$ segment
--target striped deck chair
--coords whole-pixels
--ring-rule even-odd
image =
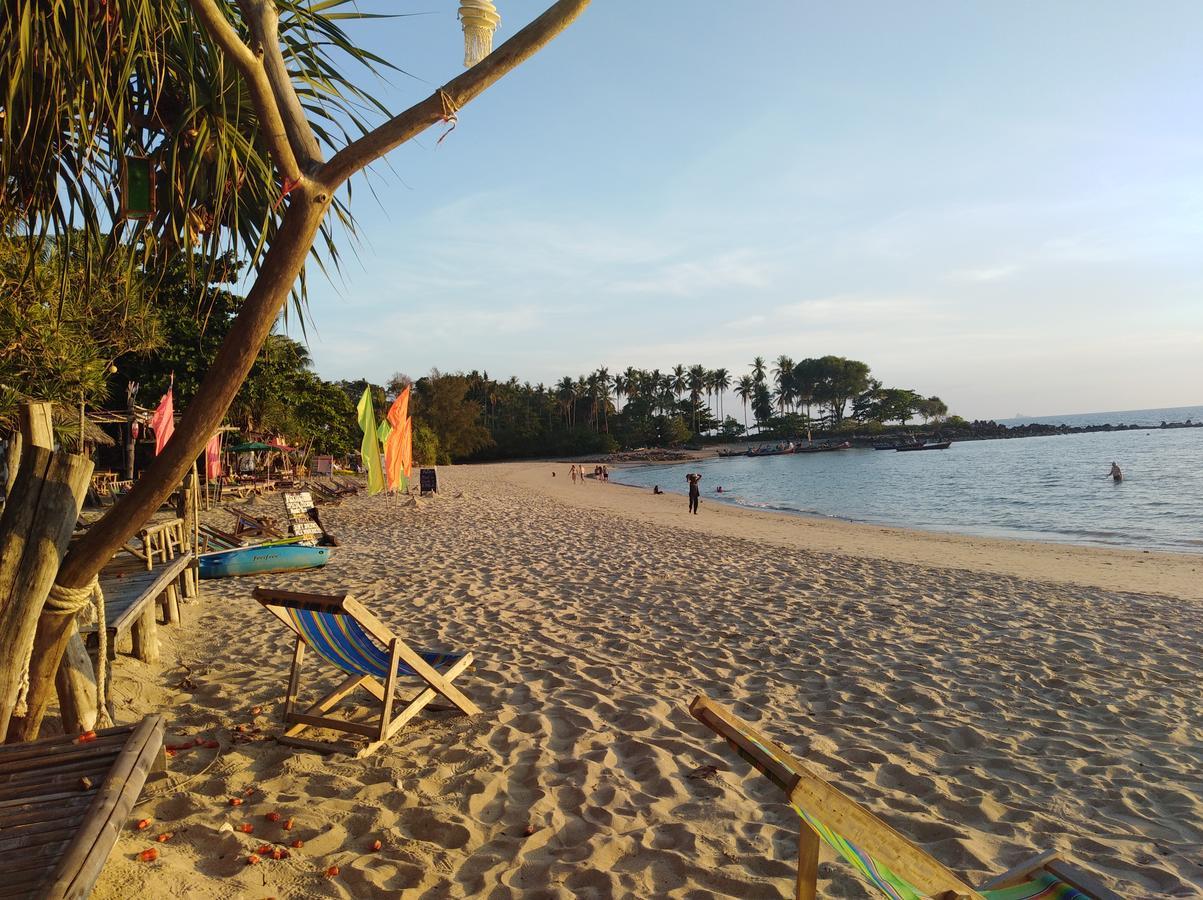
[[[356,753],[364,757],[382,746],[425,706],[440,695],[466,715],[479,713],[480,709],[450,682],[473,663],[473,655],[414,650],[349,594],[327,595],[258,588],[253,591],[254,598],[294,632],[296,641],[284,708],[285,731],[278,740],[289,745],[325,752],[347,749],[340,745],[303,739],[296,736],[311,726],[333,729],[369,738],[369,743]],[[306,648],[349,677],[303,712],[294,712],[299,688],[299,676]],[[369,724],[323,715],[359,687],[365,689],[381,706],[378,720]],[[424,682],[422,689],[401,707],[400,712],[393,713],[397,681],[408,676]]]
[[[820,839],[856,869],[860,875],[893,900],[922,900],[926,898],[988,900],[1027,900],[1034,897],[1049,900],[1121,900],[1120,896],[1098,883],[1094,877],[1059,859],[1055,851],[1044,852],[975,889],[868,811],[809,770],[785,750],[720,705],[699,694],[690,705],[691,714],[727,741],[743,759],[751,764],[785,793],[789,803],[801,818],[796,896],[800,900],[816,899],[818,858]]]

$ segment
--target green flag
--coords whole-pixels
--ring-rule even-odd
[[[392,430],[392,425],[386,420],[382,420],[377,427],[377,434],[380,442],[383,444],[387,442],[388,437]]]
[[[363,432],[361,451],[364,463],[368,472],[368,494],[373,495],[383,490],[384,481],[380,447],[370,389],[366,387],[357,407],[359,425]]]

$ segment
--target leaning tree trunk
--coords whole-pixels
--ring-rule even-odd
[[[311,249],[316,234],[335,191],[352,176],[434,124],[454,118],[455,112],[543,47],[581,14],[591,0],[559,0],[475,66],[443,85],[434,94],[343,147],[327,163],[321,160],[318,144],[285,65],[277,33],[278,14],[273,4],[249,0],[238,5],[257,44],[254,50],[243,41],[216,0],[188,0],[209,38],[243,77],[263,126],[263,137],[282,182],[290,186],[287,209],[265,255],[256,280],[197,393],[166,446],[131,489],[68,553],[56,582],[66,588],[81,588],[90,583],[108,560],[164,502],[216,430],[277,319]],[[44,708],[53,681],[43,678],[30,686],[30,708]],[[38,661],[52,673],[57,670],[67,636],[46,650],[46,659]],[[41,722],[32,721],[27,725],[35,734]]]

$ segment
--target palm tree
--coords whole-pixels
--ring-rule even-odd
[[[672,380],[670,384],[669,390],[676,394],[678,400],[680,399],[680,395],[685,391],[687,384],[685,367],[680,364],[676,364],[671,371],[671,376]]]
[[[793,379],[794,365],[792,359],[785,355],[780,355],[775,362],[773,371],[777,385],[777,397],[780,410],[783,416],[787,405],[793,401]]]
[[[576,396],[575,384],[570,376],[565,376],[555,385],[556,396],[564,416],[567,429],[572,428]]]
[[[752,372],[752,376],[755,382],[759,383],[765,381],[766,369],[766,364],[763,357],[757,356],[751,365]]]
[[[749,401],[754,391],[756,382],[751,375],[745,375],[740,377],[736,385],[735,392],[742,402],[744,411],[744,423],[746,432],[748,428],[747,419],[747,409]]]
[[[723,418],[723,393],[731,387],[731,377],[729,371],[724,368],[720,368],[713,371],[714,381],[714,386],[718,399],[719,410],[718,417],[721,422]]]
[[[705,388],[706,371],[703,365],[695,364],[687,369],[686,379],[689,392],[693,417],[693,431],[697,434],[697,407],[702,393]]]
[[[598,391],[600,395],[602,426],[602,430],[608,433],[608,409],[612,380],[606,367],[600,367],[595,374]]]
[[[613,379],[613,386],[616,402],[617,412],[621,413],[621,400],[626,394],[628,387],[628,381],[626,376],[622,373],[616,373]]]

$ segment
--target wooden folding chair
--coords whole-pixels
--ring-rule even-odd
[[[700,694],[690,704],[690,713],[731,745],[737,752],[785,793],[788,801],[801,818],[796,899],[815,900],[820,839],[833,849],[885,895],[898,900],[933,897],[942,900],[1024,900],[1028,898],[1058,898],[1064,900],[1122,900],[1119,896],[1102,885],[1092,876],[1059,859],[1055,851],[1045,852],[975,889],[877,817],[819,777],[789,753],[728,710]]]
[[[472,715],[481,710],[450,682],[473,663],[474,655],[414,650],[349,594],[327,595],[256,588],[252,596],[296,634],[296,641],[284,708],[285,731],[278,740],[288,745],[326,752],[346,749],[340,745],[303,739],[296,736],[311,726],[332,729],[369,738],[369,743],[358,751],[357,756],[366,756],[380,747],[438,695],[443,697],[465,714]],[[306,647],[349,677],[303,712],[295,712],[300,681],[300,671]],[[323,715],[361,686],[382,706],[377,721],[368,724]],[[422,689],[393,714],[398,679],[411,675],[425,683]]]
[[[240,538],[245,535],[259,536],[270,539],[286,537],[283,533],[275,527],[274,523],[264,517],[254,516],[240,509],[233,507],[226,507],[227,511],[235,518],[235,524],[233,532],[234,537]]]

